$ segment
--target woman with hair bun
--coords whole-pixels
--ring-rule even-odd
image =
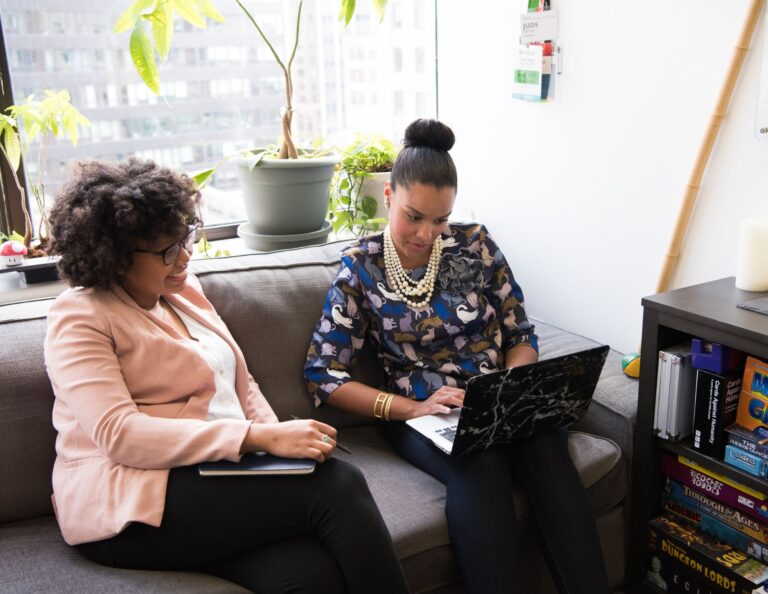
[[[477,374],[536,362],[538,355],[537,337],[526,315],[522,293],[505,258],[482,224],[448,223],[456,197],[457,172],[449,152],[455,142],[451,128],[436,120],[417,120],[409,125],[385,192],[390,217],[385,232],[363,238],[343,252],[341,266],[326,297],[322,315],[313,334],[305,366],[305,378],[317,406],[326,404],[381,420],[383,434],[402,457],[444,483],[447,489],[446,515],[453,545],[467,590],[472,593],[522,592],[520,575],[525,569],[514,564],[526,547],[518,535],[512,488],[518,481],[526,491],[539,526],[550,571],[560,593],[600,594],[609,592],[602,551],[585,490],[568,452],[565,429],[538,434],[528,439],[455,458],[445,454],[424,437],[407,428],[403,421],[424,415],[446,413],[463,403],[465,382]],[[365,340],[372,342],[388,381],[382,390],[353,380],[348,372]]]
[[[95,161],[83,163],[52,209],[53,250],[60,255],[59,270],[72,287],[57,297],[49,312],[44,356],[54,392],[53,423],[58,433],[52,480],[56,515],[64,540],[91,561],[118,568],[199,571],[220,576],[255,592],[382,593],[407,592],[407,585],[389,534],[359,469],[333,458],[336,429],[314,420],[279,421],[247,368],[243,353],[187,268],[199,223],[196,217],[199,194],[191,179],[148,161],[131,159],[119,165]],[[313,458],[319,463],[314,473],[304,476],[200,477],[197,463],[225,459],[237,462],[243,454],[260,450],[288,458]]]

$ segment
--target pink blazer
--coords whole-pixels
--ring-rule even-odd
[[[58,432],[52,481],[54,509],[65,541],[71,545],[113,537],[134,520],[159,527],[163,514],[169,468],[218,459],[238,460],[240,447],[252,422],[277,422],[276,416],[246,368],[244,356],[224,324],[202,292],[198,280],[190,275],[184,292],[166,297],[170,303],[222,336],[231,345],[237,360],[236,390],[247,420],[204,420],[215,391],[214,371],[197,353],[192,343],[172,326],[137,305],[120,286],[108,291],[81,288],[69,289],[57,298],[49,311],[44,353],[54,392],[53,425]]]

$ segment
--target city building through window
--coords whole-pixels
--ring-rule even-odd
[[[48,146],[45,182],[47,195],[53,198],[69,176],[73,162],[82,159],[123,160],[134,154],[190,173],[211,167],[225,156],[239,150],[279,143],[281,110],[284,105],[283,75],[266,46],[234,0],[215,0],[216,7],[227,18],[225,23],[210,21],[203,31],[177,18],[170,56],[158,66],[162,82],[160,96],[149,90],[136,73],[129,54],[129,34],[112,32],[119,16],[130,4],[129,0],[98,2],[85,0],[0,0],[0,20],[4,39],[13,95],[6,103],[23,101],[30,94],[40,97],[45,89],[67,90],[73,105],[92,121],[74,148],[65,138]],[[398,142],[406,124],[415,117],[435,117],[435,73],[424,66],[435,61],[434,0],[389,0],[385,18],[380,24],[370,2],[358,1],[355,17],[346,29],[338,19],[339,1],[311,0],[304,3],[299,46],[294,63],[294,136],[300,145],[321,138],[341,146],[357,132],[382,134]],[[233,162],[222,165],[204,191],[206,225],[230,224],[245,218],[239,194],[240,182]],[[263,1],[246,3],[281,55],[288,56],[293,41],[296,1]],[[24,164],[32,176],[37,164],[30,159]]]

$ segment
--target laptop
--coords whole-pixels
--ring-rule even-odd
[[[405,421],[408,426],[429,438],[436,446],[452,456],[457,456],[485,449],[498,444],[505,444],[578,421],[583,417],[590,403],[609,350],[608,345],[598,347],[536,362],[532,364],[473,377],[467,383],[463,407],[455,409],[446,415],[429,415]]]

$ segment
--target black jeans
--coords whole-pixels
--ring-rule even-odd
[[[396,593],[409,591],[388,531],[372,498],[365,479],[356,467],[332,458],[317,467],[313,474],[300,476],[218,477],[199,477],[196,466],[171,469],[162,524],[157,528],[136,522],[114,537],[105,540],[77,545],[77,549],[90,560],[113,567],[139,569],[203,571],[233,581],[255,592]]]
[[[513,444],[453,458],[443,453],[427,439],[400,422],[390,422],[379,425],[385,436],[402,457],[445,484],[447,489],[446,512],[449,530],[466,588],[471,593],[523,593],[519,575],[526,568],[516,566],[515,561],[528,546],[518,538],[513,498],[513,485],[520,484],[526,491],[543,540],[545,556],[558,592],[572,594],[606,594],[610,592],[601,548],[591,509],[581,480],[568,453],[566,430],[547,432]]]

